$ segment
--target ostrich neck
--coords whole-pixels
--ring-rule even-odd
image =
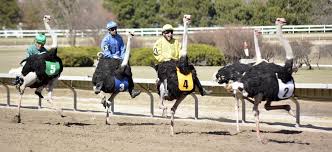
[[[184,22],[184,28],[183,39],[181,52],[180,56],[181,54],[181,57],[183,57],[187,56],[187,49],[188,37],[188,33],[187,24],[188,23]]]
[[[254,31],[254,42],[255,48],[256,58],[257,62],[261,61],[262,60],[261,53],[258,42],[258,39],[256,34]]]
[[[52,30],[51,31],[50,25],[46,22],[44,22],[45,28],[50,34],[52,39],[52,43],[51,48],[56,48],[57,46],[57,37],[56,33]]]
[[[121,67],[123,67],[127,65],[128,63],[130,51],[131,38],[129,35],[128,38],[126,48],[125,55],[123,60],[121,64]]]
[[[277,35],[279,40],[282,44],[286,52],[286,59],[293,59],[293,52],[291,46],[289,42],[286,38],[283,37],[282,33],[282,29],[281,25],[278,25],[276,26],[277,30]]]

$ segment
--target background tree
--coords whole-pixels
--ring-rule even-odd
[[[0,0],[0,23],[1,27],[7,28],[5,27],[11,28],[16,27],[16,25],[20,20],[20,10],[19,8],[16,0]]]
[[[47,3],[47,7],[53,15],[56,20],[57,24],[62,25],[64,28],[69,30],[70,45],[75,46],[76,44],[77,30],[90,29],[94,29],[94,35],[91,36],[95,38],[96,45],[98,44],[103,33],[101,33],[101,29],[104,29],[107,22],[112,16],[103,10],[102,5],[102,1],[78,0],[73,0],[69,1],[65,0],[60,0],[56,1],[48,0]]]
[[[158,19],[156,18],[159,11],[159,2],[155,0],[129,0],[125,1],[119,0],[104,0],[103,6],[107,9],[112,12],[117,16],[116,20],[120,26],[121,27],[130,28],[147,27],[151,27],[158,26]]]
[[[332,1],[330,0],[316,0],[314,5],[313,6],[312,18],[311,18],[314,23],[319,24],[332,24]]]
[[[311,63],[312,59],[308,56],[311,54],[312,48],[311,50],[312,44],[310,42],[306,41],[291,41],[290,43],[292,47],[292,49],[294,53],[294,58],[295,64],[304,64],[309,68],[307,69],[312,69]]]
[[[42,23],[42,9],[39,9],[43,6],[40,6],[43,5],[40,0],[27,0],[19,3],[19,5],[21,12],[22,16],[21,20],[23,23],[23,28],[26,29],[40,29],[44,27],[44,25],[40,23]],[[41,5],[35,5],[37,4],[41,4]]]

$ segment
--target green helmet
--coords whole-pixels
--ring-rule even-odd
[[[35,41],[40,44],[45,44],[46,42],[46,38],[45,33],[40,33],[42,34],[38,34],[35,38]]]

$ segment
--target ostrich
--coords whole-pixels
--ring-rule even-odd
[[[162,116],[167,116],[167,108],[164,104],[165,99],[171,101],[176,100],[171,109],[171,135],[174,135],[174,117],[176,110],[178,106],[185,98],[188,95],[195,91],[195,85],[197,85],[200,90],[202,96],[205,93],[210,93],[202,88],[200,82],[197,77],[194,66],[189,63],[187,55],[187,47],[188,31],[187,27],[191,20],[190,15],[184,15],[183,21],[184,23],[183,44],[182,48],[180,52],[180,59],[177,61],[172,60],[160,63],[156,69],[158,74],[159,81],[157,81],[157,88],[160,98],[159,108],[162,109]],[[186,77],[184,79],[178,78],[182,76]]]
[[[261,56],[261,52],[258,43],[258,38],[257,40],[258,31],[256,30],[253,31],[254,35],[254,42],[255,46],[256,60],[255,62],[251,62],[243,61],[232,63],[234,64],[227,65],[221,68],[213,75],[213,79],[220,84],[224,84],[223,83],[227,84],[226,87],[227,90],[232,90],[229,87],[231,83],[237,81],[242,77],[245,72],[249,70],[252,66],[260,62],[264,61]]]
[[[45,15],[43,19],[46,28],[51,34],[53,42],[52,43],[52,48],[48,52],[38,55],[33,55],[23,60],[21,63],[25,62],[21,72],[23,78],[18,78],[14,83],[20,95],[19,99],[18,112],[15,118],[19,124],[21,122],[20,111],[21,104],[24,91],[26,87],[36,88],[35,94],[36,94],[41,98],[43,98],[41,92],[46,86],[48,93],[47,101],[52,105],[52,109],[55,109],[63,118],[62,110],[58,108],[53,105],[52,93],[55,86],[55,84],[63,70],[63,66],[62,61],[57,55],[57,37],[55,33],[51,29],[48,23],[50,20],[50,16]]]
[[[288,42],[282,35],[281,27],[287,22],[284,18],[277,18],[276,21],[277,35],[279,39],[282,43],[285,49],[286,53],[286,60],[284,66],[280,66],[273,63],[268,63],[264,61],[257,64],[244,73],[240,80],[231,84],[235,97],[237,101],[237,106],[238,108],[238,100],[246,99],[254,104],[253,108],[256,124],[256,133],[258,140],[264,143],[260,135],[259,122],[259,113],[258,106],[262,101],[266,101],[265,106],[264,106],[266,110],[272,110],[283,109],[287,111],[294,116],[289,105],[282,105],[272,106],[271,103],[273,101],[277,101],[284,100],[290,98],[297,106],[297,116],[298,114],[298,103],[294,96],[295,85],[294,80],[292,76],[293,58],[293,53],[291,48]],[[296,126],[299,126],[299,120],[297,120]],[[238,126],[238,116],[237,118],[237,128]],[[237,113],[239,112],[237,108]]]
[[[123,61],[121,62],[120,59],[109,58],[105,58],[101,57],[99,60],[98,64],[94,73],[93,76],[92,82],[94,86],[94,90],[96,94],[98,94],[102,91],[103,92],[100,96],[102,97],[102,103],[104,107],[105,109],[106,107],[106,124],[110,124],[110,113],[109,115],[111,103],[114,102],[114,99],[116,95],[120,92],[121,92],[125,91],[129,89],[133,89],[134,86],[131,86],[129,82],[132,77],[131,68],[128,64],[130,52],[130,48],[131,40],[134,35],[133,33],[129,32],[127,33],[128,37],[125,55]],[[111,95],[107,101],[106,100],[106,96],[104,93],[110,93]],[[136,96],[132,96],[133,99]]]

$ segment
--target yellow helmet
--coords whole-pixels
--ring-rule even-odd
[[[172,25],[168,24],[165,24],[162,28],[162,32],[164,32],[168,30],[172,30],[173,31],[174,30]]]

